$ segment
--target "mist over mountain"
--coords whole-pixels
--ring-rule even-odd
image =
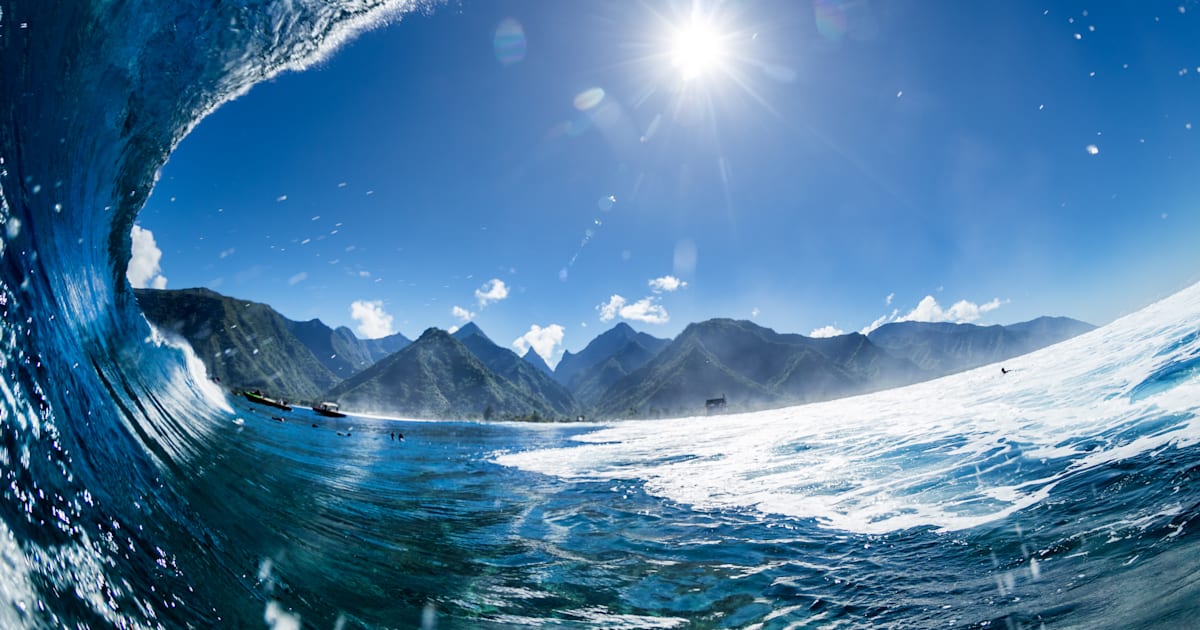
[[[705,399],[725,396],[735,410],[748,410],[823,400],[901,385],[933,376],[907,359],[895,357],[872,344],[865,336],[857,333],[822,340],[793,334],[780,334],[745,320],[715,319],[689,325],[679,336],[650,361],[612,385],[597,406],[601,415],[652,417],[703,412]]]
[[[577,354],[566,352],[555,369],[554,378],[567,387],[585,409],[596,408],[610,388],[618,381],[646,363],[669,344],[670,340],[657,338],[645,333],[638,332],[623,321],[595,338]]]
[[[900,322],[886,324],[871,332],[868,337],[872,342],[896,356],[906,358],[923,368],[939,375],[943,375],[1009,359],[1095,329],[1091,324],[1064,317],[1040,317],[1030,321],[1007,326],[916,322]]]
[[[555,369],[555,379],[574,390],[572,383],[580,372],[598,365],[622,351],[628,344],[632,343],[643,348],[646,353],[652,356],[666,346],[671,340],[657,338],[645,333],[638,332],[626,323],[620,322],[588,343],[579,353],[574,354],[569,351],[565,352]]]

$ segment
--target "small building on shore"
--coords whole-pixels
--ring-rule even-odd
[[[707,414],[710,415],[721,413],[723,413],[726,409],[727,402],[724,394],[719,398],[707,399],[705,405]]]

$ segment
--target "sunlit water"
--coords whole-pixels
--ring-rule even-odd
[[[332,422],[298,409],[281,421],[215,391],[186,352],[160,340],[141,317],[123,279],[131,225],[167,155],[198,120],[222,102],[286,67],[303,67],[359,28],[403,8],[403,3],[361,1],[72,3],[4,0],[0,2],[0,587],[0,626],[310,627],[573,627],[1181,627],[1200,614],[1195,534],[1200,344],[1200,286],[1094,332],[1012,363],[1008,376],[991,367],[895,392],[765,413],[597,426],[500,425],[402,422],[362,418]]]

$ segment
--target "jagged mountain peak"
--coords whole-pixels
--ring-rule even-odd
[[[467,322],[457,329],[452,335],[454,337],[461,340],[471,336],[478,336],[490,341],[490,339],[482,330],[478,325],[473,322]]]
[[[521,358],[526,362],[533,366],[546,375],[549,376],[553,374],[553,372],[543,357],[531,348],[526,351],[526,352]]]
[[[419,342],[448,337],[453,337],[446,331],[436,327],[431,327],[423,331],[416,341]]]

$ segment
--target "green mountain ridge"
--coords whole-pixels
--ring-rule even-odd
[[[188,289],[176,291],[137,289],[135,295],[147,319],[165,332],[177,335],[186,340],[204,363],[210,376],[231,388],[260,389],[274,396],[289,399],[316,399],[341,379],[315,356],[312,350],[300,341],[292,332],[297,323],[286,319],[265,304],[227,297],[206,289]]]
[[[865,335],[854,333],[824,339],[780,333],[745,320],[715,319],[691,324],[673,340],[657,339],[621,323],[596,337],[578,355],[567,352],[553,372],[531,351],[524,357],[494,343],[472,322],[452,334],[431,327],[415,343],[400,335],[370,340],[359,339],[346,327],[332,329],[318,320],[292,322],[264,304],[227,297],[206,289],[164,290],[141,289],[134,291],[149,322],[188,341],[214,377],[229,389],[260,389],[272,396],[301,401],[337,399],[346,411],[442,419],[484,418],[563,419],[584,415],[603,418],[680,416],[704,413],[706,399],[726,397],[730,411],[754,410],[824,400],[898,386],[1008,359],[1094,329],[1091,325],[1067,318],[1046,317],[1008,326],[896,322]]]
[[[502,378],[523,394],[542,401],[558,416],[573,417],[579,414],[580,406],[569,391],[550,377],[511,350],[495,345],[474,323],[469,323],[451,335],[458,340],[498,377]],[[530,410],[535,413],[541,410]]]
[[[488,368],[466,345],[445,331],[430,327],[412,344],[331,389],[328,395],[339,400],[344,409],[365,413],[425,418],[450,419],[556,418],[560,416],[544,400],[520,390]]]
[[[1061,340],[1093,330],[1095,326],[1065,317],[1041,317],[1009,326],[913,322],[900,322],[887,324],[870,333],[869,338],[872,342],[897,356],[906,357],[921,367],[942,374],[947,374],[1023,355]]]
[[[701,413],[708,398],[726,397],[736,410],[752,410],[831,399],[914,382],[931,376],[907,359],[897,358],[872,345],[867,338],[857,333],[826,339],[816,339],[794,334],[782,334],[743,320],[715,319],[690,325],[655,358],[612,385],[599,407],[600,414],[652,417]]]

